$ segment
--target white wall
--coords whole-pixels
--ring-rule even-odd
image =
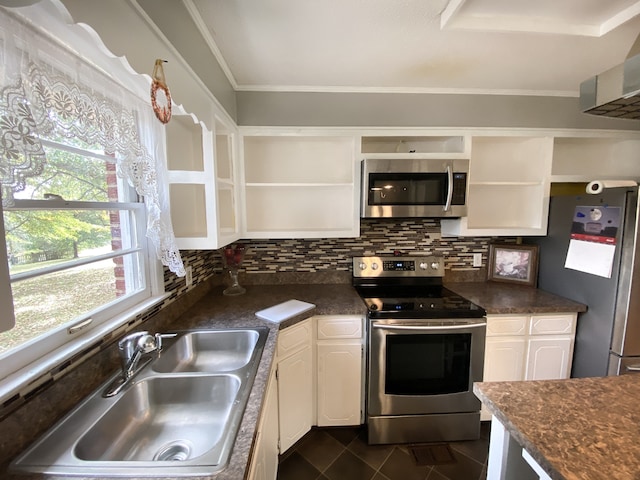
[[[245,126],[370,126],[393,127],[502,127],[640,130],[640,121],[605,118],[584,114],[580,111],[578,98],[563,97],[488,95],[383,93],[313,93],[291,92],[260,92],[238,91],[237,96],[237,124]]]
[[[74,23],[84,23],[96,32],[111,54],[118,56],[124,56],[130,65],[137,73],[151,75],[156,58],[168,60],[164,67],[167,82],[174,102],[179,105],[183,105],[187,112],[195,114],[209,129],[213,129],[214,113],[224,110],[235,122],[235,95],[230,85],[225,86],[221,83],[218,89],[213,89],[202,81],[185,61],[177,48],[168,41],[142,9],[137,7],[135,3],[124,0],[60,0],[71,16]],[[218,77],[208,77],[206,69],[198,72],[211,81],[219,81]],[[185,36],[195,31],[194,27],[186,30]],[[157,2],[157,9],[162,10],[161,2]],[[208,64],[207,69],[211,70],[212,66]],[[179,20],[185,22],[185,17]],[[211,53],[211,59],[216,60]]]

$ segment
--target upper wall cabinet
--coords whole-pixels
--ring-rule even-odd
[[[177,244],[180,249],[217,249],[239,238],[237,175],[235,157],[235,144],[237,137],[233,126],[225,124],[222,120],[216,119],[214,132],[210,131],[202,124],[189,115],[174,115],[166,127],[167,145],[167,160],[171,216]]]
[[[303,133],[282,133],[275,135],[243,133],[244,200],[245,236],[249,238],[312,238],[355,237],[359,236],[358,180],[355,158],[355,136],[312,135]]]
[[[443,235],[448,236],[546,235],[553,142],[552,137],[500,136],[472,137],[468,194],[468,216],[458,219],[445,219],[441,221]]]
[[[637,180],[640,176],[640,138],[636,133],[634,138],[628,133],[616,136],[608,132],[607,137],[594,134],[588,137],[555,137],[554,142],[552,173],[552,182],[588,182],[593,180],[612,179],[630,179]]]
[[[362,158],[433,158],[446,159],[469,158],[468,145],[468,138],[461,135],[437,135],[429,136],[424,134],[417,136],[379,136],[362,136],[361,141],[361,152]]]

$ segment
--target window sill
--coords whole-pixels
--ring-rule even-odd
[[[34,362],[0,380],[0,406],[9,400],[16,396],[24,397],[46,383],[59,377],[77,364],[82,362],[88,357],[98,352],[102,346],[98,345],[63,371],[59,372],[54,376],[52,372],[55,368],[74,356],[93,345],[99,340],[120,327],[137,316],[143,313],[168,298],[170,294],[163,294],[150,298],[86,333],[77,337],[61,347],[45,355]],[[10,361],[10,356],[3,361]]]

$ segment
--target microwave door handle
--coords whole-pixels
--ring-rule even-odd
[[[446,170],[448,186],[447,191],[447,197],[445,206],[443,207],[443,211],[449,211],[451,206],[452,199],[453,193],[453,174],[452,169],[450,165],[448,165]]]

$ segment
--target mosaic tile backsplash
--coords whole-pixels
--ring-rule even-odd
[[[489,244],[496,239],[489,237],[464,237],[442,238],[440,234],[440,221],[435,219],[376,220],[362,219],[361,224],[361,234],[359,238],[318,239],[252,240],[242,241],[249,248],[241,269],[248,278],[253,274],[295,272],[351,271],[352,257],[357,256],[398,253],[402,255],[422,255],[431,254],[444,256],[445,262],[445,269],[449,271],[473,270],[473,253],[481,253],[485,265]],[[213,258],[212,271],[220,272],[222,268],[219,251]],[[516,238],[500,238],[501,242],[514,243]]]

